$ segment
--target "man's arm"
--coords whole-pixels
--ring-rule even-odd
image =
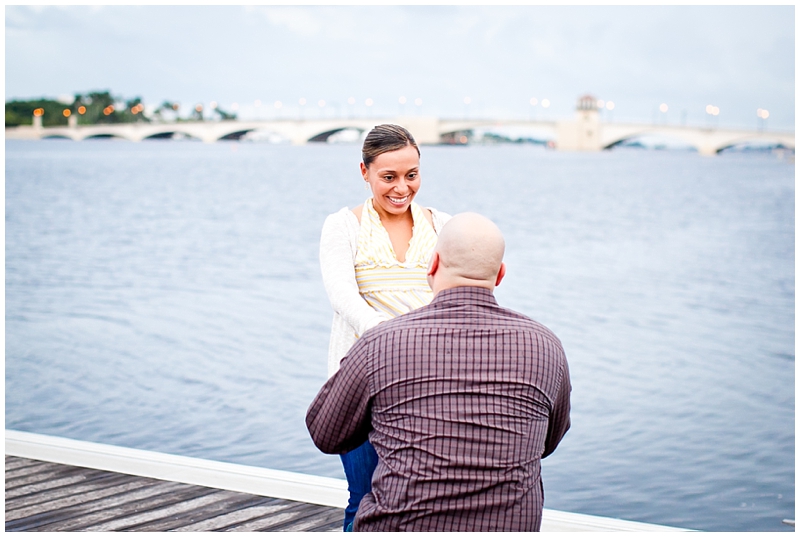
[[[369,345],[363,337],[351,349],[342,361],[339,371],[325,383],[307,411],[306,424],[313,441],[322,452],[330,454],[338,454],[345,453],[363,444],[368,438],[368,434],[371,430],[370,394],[366,363]]]
[[[545,449],[542,458],[546,457],[554,451],[561,440],[566,433],[570,426],[570,399],[571,385],[568,366],[562,350],[562,376],[559,388],[549,419],[547,436],[545,442]]]

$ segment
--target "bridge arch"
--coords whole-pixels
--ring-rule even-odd
[[[143,137],[142,140],[168,140],[185,139],[199,141],[201,139],[189,133],[185,132],[181,130],[170,130],[166,131],[162,131],[153,133]]]
[[[347,126],[344,126],[331,129],[315,135],[308,139],[308,142],[318,143],[322,142],[343,143],[352,143],[360,141],[366,131],[365,129],[357,127]]]
[[[680,140],[696,150],[702,154],[709,155],[716,154],[728,148],[748,142],[757,142],[761,144],[770,141],[788,148],[794,149],[794,135],[787,133],[770,133],[703,128],[692,128],[663,125],[642,126],[607,124],[602,127],[602,138],[600,146],[603,149],[610,149],[630,139],[652,135]]]
[[[778,137],[771,137],[768,135],[756,138],[750,136],[743,136],[736,138],[730,140],[716,149],[716,153],[722,153],[723,151],[731,149],[737,146],[749,145],[760,146],[772,146],[790,149],[794,150],[794,145],[786,145],[783,140]]]
[[[679,131],[673,131],[665,129],[651,128],[642,129],[628,132],[622,135],[618,135],[611,138],[607,138],[601,144],[602,150],[610,150],[627,142],[641,138],[645,138],[649,136],[655,136],[673,140],[678,140],[686,144],[686,145],[699,151],[701,148],[696,139],[684,135]]]
[[[224,135],[219,138],[218,137],[218,141],[238,141],[249,133],[256,129],[244,129],[242,130],[238,130]]]
[[[97,133],[93,133],[83,137],[82,140],[95,140],[112,139],[116,139],[130,141],[137,141],[121,135],[114,133],[106,133],[101,132]]]

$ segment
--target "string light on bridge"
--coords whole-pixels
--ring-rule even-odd
[[[757,130],[762,131],[764,130],[766,125],[766,121],[769,116],[768,110],[759,108],[757,111],[757,117],[759,118],[757,121]]]

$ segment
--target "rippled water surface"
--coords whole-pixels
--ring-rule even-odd
[[[780,519],[794,519],[794,165],[772,155],[732,154],[709,158],[692,153],[624,150],[592,154],[553,153],[531,146],[422,147],[422,187],[417,201],[448,212],[477,211],[494,219],[506,235],[508,275],[496,292],[499,302],[545,323],[563,340],[573,376],[573,427],[555,454],[543,462],[547,508],[708,530],[789,530]],[[358,171],[359,147],[318,145],[299,147],[233,143],[8,141],[6,145],[6,428],[83,440],[342,478],[339,459],[316,451],[303,425],[306,408],[326,378],[326,355],[331,316],[318,267],[318,234],[326,214],[367,199]]]

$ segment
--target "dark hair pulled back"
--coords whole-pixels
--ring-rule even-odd
[[[413,137],[409,131],[401,126],[389,124],[383,124],[374,127],[365,138],[362,149],[362,159],[365,166],[369,167],[376,157],[383,153],[400,149],[410,145],[414,147],[419,155],[419,149]]]

